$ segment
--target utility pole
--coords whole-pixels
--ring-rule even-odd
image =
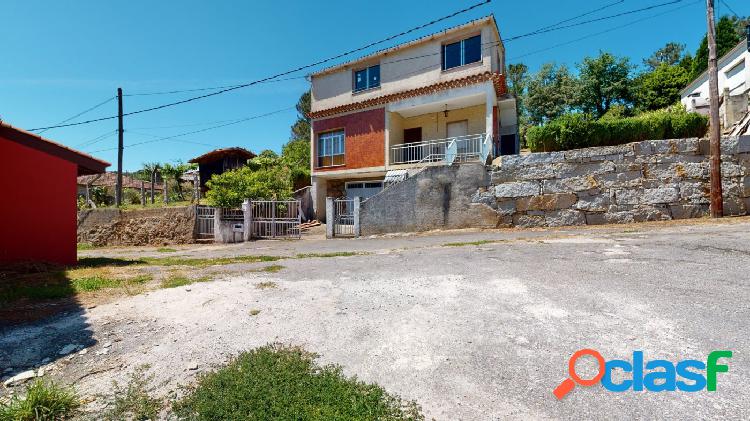
[[[714,0],[707,0],[707,37],[709,54],[708,59],[709,90],[710,98],[710,127],[709,131],[710,139],[710,212],[712,218],[721,218],[723,215],[723,200],[721,176],[721,149],[720,145],[721,139],[719,115],[719,98],[718,79],[716,38],[714,14]]]
[[[123,146],[123,114],[122,93],[122,89],[118,88],[117,92],[118,106],[118,164],[117,169],[116,200],[116,205],[119,206],[122,204],[122,172]]]

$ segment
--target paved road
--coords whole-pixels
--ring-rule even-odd
[[[150,363],[161,393],[174,389],[199,372],[243,350],[274,341],[297,344],[320,354],[322,361],[342,364],[347,372],[420,403],[430,418],[477,420],[519,418],[554,419],[750,419],[750,369],[748,329],[750,318],[750,222],[746,219],[727,224],[654,225],[591,229],[449,233],[427,236],[333,241],[271,242],[226,247],[188,248],[184,255],[281,254],[321,250],[368,250],[373,254],[350,257],[283,260],[284,270],[275,274],[247,274],[252,265],[231,265],[224,280],[145,294],[30,327],[0,333],[0,349],[9,351],[10,362],[18,366],[48,353],[82,327],[90,330],[92,351],[100,350],[104,341],[114,341],[109,355],[97,357],[93,351],[66,364],[59,375],[69,380],[103,369],[76,382],[85,393],[98,392],[139,364]],[[690,358],[705,361],[709,351],[720,349],[733,350],[728,373],[719,373],[717,392],[608,392],[600,386],[577,388],[560,402],[550,392],[567,374],[567,362],[572,353],[581,348],[595,348],[607,359],[630,359],[633,350],[644,350],[646,360],[661,358],[674,361]],[[491,239],[505,241],[446,248],[443,243]],[[260,290],[254,285],[261,280],[277,282],[278,288]],[[131,249],[91,253],[139,254]],[[581,372],[590,372],[591,361],[581,361]],[[194,360],[200,364],[196,371],[186,369]]]

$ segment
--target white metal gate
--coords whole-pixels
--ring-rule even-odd
[[[355,217],[354,212],[354,199],[344,198],[340,198],[338,199],[334,199],[334,230],[333,234],[335,237],[348,236],[355,236],[355,230],[354,221]]]
[[[214,218],[215,208],[207,206],[200,206],[196,206],[196,211],[197,237],[200,239],[214,239]]]
[[[251,213],[251,235],[256,238],[277,239],[277,238],[296,239],[301,238],[300,226],[301,222],[300,201],[296,200],[285,200],[281,201],[265,200],[249,201],[249,210]]]

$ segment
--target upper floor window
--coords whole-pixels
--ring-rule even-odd
[[[354,90],[355,92],[373,88],[380,86],[380,64],[363,69],[354,72]]]
[[[476,62],[481,61],[481,35],[477,35],[454,43],[443,45],[442,49],[443,57],[442,69],[445,70],[457,67]]]
[[[325,167],[341,165],[345,165],[344,155],[345,135],[343,130],[338,131],[323,133],[318,135],[317,159],[318,167]]]

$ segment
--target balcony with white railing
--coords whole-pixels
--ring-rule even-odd
[[[492,151],[492,134],[480,133],[456,137],[401,144],[392,146],[390,150],[390,165],[421,165],[436,164],[450,165],[456,162],[484,162]]]

